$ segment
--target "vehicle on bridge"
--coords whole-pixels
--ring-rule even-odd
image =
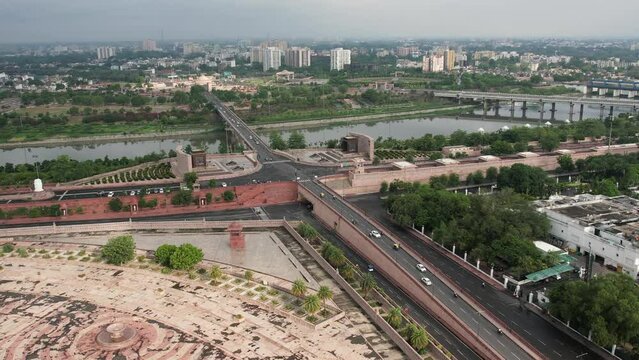
[[[368,234],[372,237],[377,238],[381,238],[381,235],[379,231],[375,230],[371,230],[370,234]]]
[[[423,264],[419,263],[416,266],[417,269],[421,272],[425,272],[426,270],[425,266]]]
[[[430,279],[426,277],[422,277],[421,280],[426,286],[431,286],[432,284],[431,280]]]

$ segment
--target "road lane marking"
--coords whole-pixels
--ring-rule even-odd
[[[464,309],[465,308],[460,307],[460,310],[467,314],[469,313]]]
[[[496,341],[503,347],[506,348],[506,347],[501,341],[497,339]]]
[[[478,324],[479,323],[476,319],[472,318],[472,322],[473,321]]]
[[[521,360],[515,353],[511,352],[511,353],[516,359]]]
[[[542,345],[546,346],[546,344],[542,341],[538,339],[537,339]]]
[[[532,335],[530,332],[525,329],[522,330],[528,334],[528,335]]]
[[[562,357],[562,355],[556,351],[554,350],[552,351],[560,357]]]

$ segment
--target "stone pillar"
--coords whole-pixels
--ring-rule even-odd
[[[464,257],[463,258],[466,263],[467,260],[467,252],[464,252]]]
[[[615,355],[616,350],[617,346],[616,344],[613,344],[611,351],[611,354],[614,355]]]
[[[497,117],[499,116],[500,104],[499,100],[496,100],[494,107],[495,109],[495,116]]]
[[[527,101],[523,101],[521,111],[522,109],[522,118],[525,119],[526,117],[526,113],[528,108],[527,107]]]
[[[504,288],[507,288],[508,280],[508,278],[504,278],[504,282],[503,284]]]
[[[493,278],[494,270],[494,269],[491,265],[490,273],[490,277]]]
[[[528,301],[529,303],[533,303],[534,297],[534,296],[533,292],[530,292],[528,297]]]
[[[604,117],[604,113],[605,107],[603,104],[600,104],[600,121],[603,121]]]
[[[477,260],[476,267],[478,269],[480,269],[480,260]]]
[[[574,112],[574,105],[576,105],[572,102],[570,102],[569,107],[570,105],[569,115],[569,119],[572,123],[573,120]]]
[[[426,227],[422,226],[421,231],[422,234],[424,234],[425,230],[425,228]]]
[[[545,109],[544,111],[545,104],[544,102],[540,100],[540,109],[539,111],[540,115],[539,119],[541,123],[544,119],[544,115]]]
[[[515,108],[515,101],[513,100],[511,100],[510,111],[510,115],[511,119],[514,118]]]
[[[582,119],[583,121],[584,105],[584,104],[580,104],[579,117],[580,122]]]
[[[456,250],[456,246],[454,243],[452,250],[452,251],[454,255]]]
[[[550,120],[552,121],[555,120],[555,114],[557,110],[556,109],[556,103],[554,102],[551,103],[551,108],[550,113],[551,111],[551,116]]]

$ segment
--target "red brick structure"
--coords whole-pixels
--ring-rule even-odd
[[[232,250],[243,250],[245,247],[245,239],[243,231],[242,233],[243,226],[237,222],[232,222],[227,229],[230,234],[230,245]]]

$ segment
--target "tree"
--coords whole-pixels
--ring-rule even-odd
[[[331,139],[326,142],[326,147],[329,148],[336,148],[338,144],[338,140],[336,139]]]
[[[135,253],[135,243],[131,235],[122,235],[108,240],[107,244],[103,246],[101,251],[102,257],[106,259],[107,263],[115,265],[120,265],[129,261],[133,260]]]
[[[208,185],[210,188],[214,188],[218,185],[217,184],[215,179],[210,179],[208,183]]]
[[[311,295],[307,297],[306,297],[304,301],[303,306],[304,310],[310,315],[313,315],[320,310],[321,306],[320,300],[318,296],[316,295]]]
[[[250,270],[246,270],[244,273],[244,277],[247,282],[248,282],[252,281],[254,277],[254,273]]]
[[[361,278],[360,283],[360,287],[363,293],[365,299],[366,298],[367,298],[369,292],[375,288],[377,286],[375,278],[369,273],[367,273]]]
[[[293,131],[290,135],[288,141],[288,148],[293,149],[301,149],[306,148],[305,138],[303,134],[297,131]]]
[[[121,199],[116,197],[111,199],[108,204],[110,210],[113,211],[118,212],[122,210],[123,205]]]
[[[349,282],[353,281],[355,278],[355,271],[351,265],[349,264],[345,264],[345,265],[339,268],[339,272],[343,279]]]
[[[286,150],[287,148],[287,144],[283,139],[280,133],[278,132],[271,132],[269,136],[270,147],[273,149],[278,150]]]
[[[171,200],[171,204],[176,206],[183,205],[189,205],[193,202],[193,198],[192,193],[190,190],[180,190],[174,195],[173,196]]]
[[[380,189],[380,193],[385,194],[387,191],[388,193],[388,186],[389,186],[388,182],[384,181],[381,184]]]
[[[173,254],[177,248],[177,246],[168,244],[164,244],[160,246],[159,246],[155,252],[155,261],[161,265],[169,267],[170,265],[170,259]]]
[[[599,194],[611,197],[620,195],[620,192],[614,179],[608,178],[609,179],[598,180],[593,183],[592,190],[594,194]]]
[[[556,149],[559,145],[560,144],[560,140],[559,135],[554,132],[550,131],[546,131],[545,134],[542,135],[539,140],[539,144],[542,149],[547,152],[551,152]]]
[[[322,301],[324,310],[326,310],[326,302],[327,300],[331,300],[333,297],[333,293],[328,286],[322,285],[324,286],[320,286],[319,291],[318,289],[317,297]]]
[[[410,337],[410,342],[413,347],[419,352],[423,351],[428,345],[429,344],[429,340],[427,335],[425,331],[421,326],[417,326],[416,330],[413,331]]]
[[[229,202],[233,201],[235,198],[235,194],[234,192],[230,190],[227,190],[223,192],[223,197],[224,201]]]
[[[188,243],[179,246],[173,253],[170,258],[170,266],[172,269],[183,270],[191,269],[195,265],[200,262],[203,258],[203,253],[201,249],[194,246]]]
[[[558,157],[557,161],[562,172],[570,172],[575,170],[575,166],[573,160],[571,156],[567,154]]]
[[[499,173],[497,168],[495,167],[489,167],[486,172],[486,177],[485,177],[487,182],[493,182],[497,181],[498,175]]]
[[[299,298],[303,298],[305,295],[307,291],[307,287],[306,283],[302,280],[298,279],[293,282],[292,286],[291,291],[293,295]]]
[[[209,273],[209,275],[212,280],[214,284],[218,284],[220,279],[222,278],[223,274],[219,266],[217,265],[213,265]]]
[[[389,309],[386,319],[387,321],[393,328],[398,329],[402,322],[402,309],[399,307],[393,307]]]
[[[198,178],[197,174],[194,172],[189,172],[184,174],[184,180],[187,186],[192,190],[194,185]]]
[[[512,145],[512,144],[502,140],[497,140],[490,145],[490,148],[489,153],[493,155],[503,155],[510,154],[514,153],[514,149]]]

